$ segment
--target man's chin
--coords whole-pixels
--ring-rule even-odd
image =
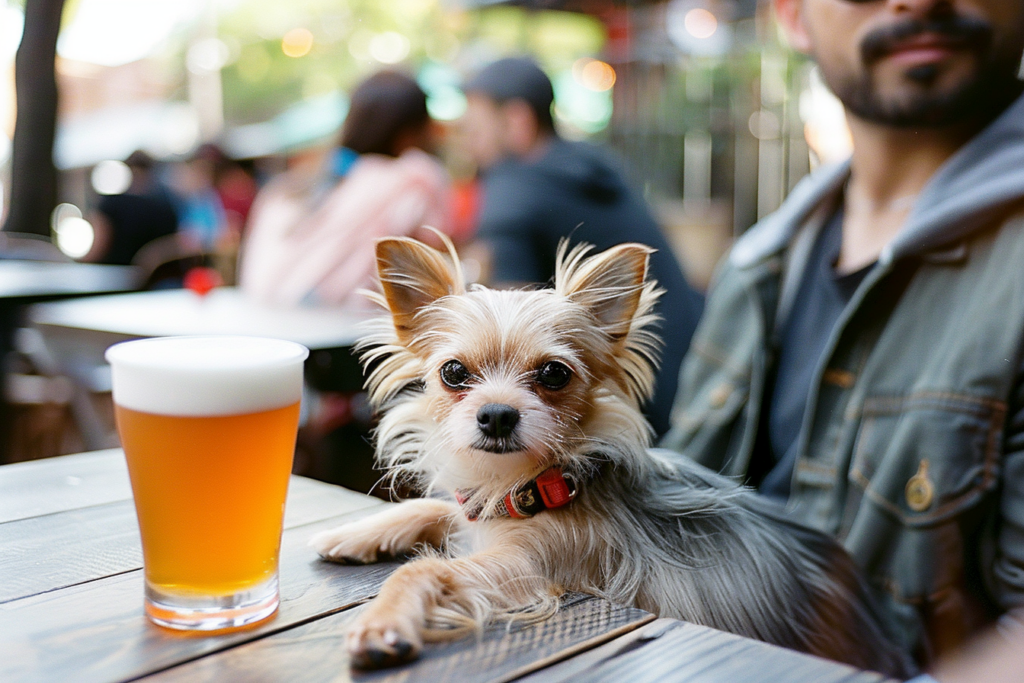
[[[864,82],[837,92],[847,109],[858,118],[875,123],[901,128],[942,128],[977,122],[986,122],[994,118],[1020,94],[1023,86],[1017,78],[996,80],[982,77],[976,73],[961,75],[939,65],[921,64],[906,67],[892,85]]]

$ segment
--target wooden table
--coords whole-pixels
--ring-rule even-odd
[[[442,681],[446,682],[523,680],[532,682],[610,681],[881,683],[885,678],[710,629],[652,615],[579,594],[565,596],[562,610],[548,621],[522,628],[490,627],[481,638],[427,647],[421,660],[397,669],[367,673],[351,672],[343,647],[343,630],[365,601],[372,596],[396,565],[343,566],[322,561],[305,544],[311,533],[372,513],[385,502],[301,477],[292,478],[286,510],[281,562],[281,609],[274,619],[254,629],[228,635],[202,637],[169,632],[151,624],[144,618],[140,545],[125,465],[120,450],[109,450],[0,467],[0,681],[74,681],[78,683],[133,680],[194,682],[209,681]]]

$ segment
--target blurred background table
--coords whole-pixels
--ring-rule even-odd
[[[253,301],[234,287],[220,287],[201,297],[190,290],[180,289],[144,292],[71,301],[36,306],[29,313],[30,322],[52,339],[74,336],[78,332],[103,334],[113,343],[126,339],[159,336],[226,334],[273,337],[294,341],[314,350],[351,347],[358,337],[358,324],[368,317],[367,313],[330,307],[288,308],[271,307]]]
[[[344,648],[344,628],[397,565],[346,566],[321,561],[305,543],[313,533],[371,513],[386,505],[380,500],[301,477],[292,477],[286,508],[281,560],[281,606],[277,616],[252,629],[225,635],[197,637],[164,630],[149,623],[143,613],[142,555],[124,457],[117,449],[0,467],[0,638],[0,681],[47,681],[105,682],[130,680],[198,682],[209,681],[442,681],[449,683],[525,680],[534,683],[597,681],[720,683],[884,683],[884,677],[691,624],[664,618],[580,594],[567,595],[558,614],[544,622],[508,629],[503,624],[489,629],[479,638],[428,646],[418,662],[394,669],[369,673],[351,672]]]
[[[303,344],[312,351],[304,370],[308,392],[304,415],[319,415],[332,411],[347,414],[346,430],[339,438],[337,420],[329,416],[326,427],[304,428],[297,464],[301,472],[368,490],[377,477],[371,470],[371,452],[366,442],[370,416],[362,402],[353,408],[351,397],[362,389],[362,369],[351,351],[361,332],[360,324],[373,314],[365,311],[325,307],[285,308],[267,306],[251,300],[235,287],[220,287],[203,297],[184,289],[141,292],[39,304],[30,308],[27,317],[28,328],[21,331],[20,348],[41,374],[70,382],[68,404],[82,448],[89,450],[117,445],[109,410],[110,373],[102,354],[113,344],[130,339],[178,335],[222,334],[281,338]],[[358,408],[366,413],[358,425],[351,423],[351,413]],[[360,451],[341,463],[338,450]]]
[[[141,274],[137,268],[129,266],[115,266],[62,262],[6,259],[0,259],[0,359],[6,359],[15,346],[16,332],[22,324],[26,305],[37,302],[134,290],[140,284]],[[0,463],[7,461],[14,416],[13,406],[27,393],[32,393],[38,382],[26,390],[23,383],[17,383],[18,377],[10,377],[6,366],[0,374],[0,443]]]
[[[115,266],[88,264],[17,260],[0,260],[0,299],[5,305],[10,302],[24,303],[43,299],[129,291],[138,287],[140,275],[138,268],[131,266]]]

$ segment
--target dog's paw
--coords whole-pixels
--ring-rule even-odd
[[[365,613],[347,630],[346,645],[352,666],[361,669],[374,669],[395,666],[417,658],[422,648],[422,637],[411,621],[399,615],[390,617]]]
[[[311,537],[308,543],[323,558],[337,562],[356,564],[365,564],[377,562],[381,550],[379,539],[367,533],[366,529],[358,524],[347,524],[336,528],[318,533]]]

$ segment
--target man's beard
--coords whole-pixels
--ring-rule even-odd
[[[860,74],[835,74],[822,69],[825,80],[850,112],[862,119],[895,127],[918,128],[944,127],[969,121],[988,122],[1004,110],[1024,89],[1018,77],[1022,55],[1006,50],[1000,52],[993,48],[993,31],[991,25],[983,20],[955,15],[924,20],[907,20],[871,32],[861,41],[861,59],[864,69]],[[931,34],[944,37],[962,49],[973,52],[976,57],[973,73],[952,87],[939,90],[934,86],[941,75],[941,66],[928,64],[910,68],[903,74],[909,85],[904,95],[884,96],[878,92],[870,68],[889,54],[902,42],[922,34]]]

